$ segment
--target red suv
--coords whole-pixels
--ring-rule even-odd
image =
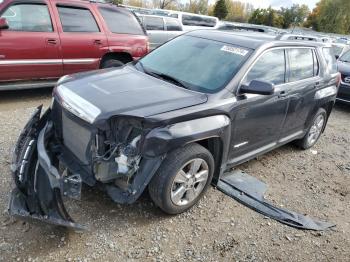
[[[145,32],[134,14],[124,8],[108,4],[77,0],[0,0],[0,90],[51,86],[55,84],[58,78],[64,75],[84,71],[121,65],[141,57],[148,52],[148,39]]]

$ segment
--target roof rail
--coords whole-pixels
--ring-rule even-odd
[[[321,41],[318,37],[310,35],[293,34],[287,33],[282,33],[278,35],[277,35],[275,39],[276,40],[291,40],[308,41],[321,42]]]

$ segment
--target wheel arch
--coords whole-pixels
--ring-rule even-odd
[[[229,117],[225,115],[215,115],[175,124],[160,128],[153,129],[146,137],[143,147],[144,156],[153,157],[158,156],[192,143],[198,143],[204,147],[213,155],[215,163],[215,169],[213,179],[214,184],[226,168],[226,163],[231,136],[231,121]]]
[[[133,61],[133,58],[130,53],[126,52],[109,52],[105,54],[104,55],[100,62],[100,67],[101,69],[104,63],[105,62],[110,59],[114,59],[119,60],[124,63],[127,63]]]

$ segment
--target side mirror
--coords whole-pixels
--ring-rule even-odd
[[[272,95],[274,92],[274,85],[271,83],[263,81],[256,80],[252,80],[248,86],[244,85],[242,85],[240,89],[240,93],[261,94],[259,95]]]
[[[9,27],[8,23],[6,19],[7,18],[0,18],[0,30],[8,29]]]

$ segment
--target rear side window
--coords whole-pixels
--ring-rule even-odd
[[[216,19],[214,18],[200,16],[196,16],[183,14],[182,17],[182,21],[183,25],[192,26],[197,26],[214,27],[216,24]]]
[[[163,18],[155,17],[154,17],[145,16],[143,22],[144,20],[145,27],[146,25],[146,30],[164,30],[164,23]]]
[[[335,55],[332,48],[324,48],[322,49],[327,65],[327,67],[330,73],[332,74],[337,73],[337,63]]]
[[[267,52],[261,56],[251,69],[243,82],[245,84],[249,84],[252,80],[256,80],[265,81],[276,85],[280,84],[285,83],[285,74],[286,70],[285,61],[285,51],[282,49],[278,49],[276,50],[272,50]]]
[[[64,32],[98,32],[100,31],[96,22],[91,12],[87,9],[74,7],[58,6],[58,10],[62,26]]]
[[[144,34],[143,30],[136,17],[130,12],[126,10],[123,10],[114,8],[100,7],[99,9],[101,14],[107,25],[109,30],[114,33],[125,34],[144,35]]]
[[[52,24],[48,8],[45,4],[18,4],[16,5],[12,5],[0,16],[7,19],[9,26],[8,30],[15,31],[40,32],[52,32],[53,30]]]
[[[294,49],[289,49],[290,72],[289,79],[290,82],[301,80],[313,77],[314,75],[314,59],[312,49],[306,48],[296,48]]]
[[[182,28],[178,20],[174,19],[165,18],[167,19],[165,19],[166,23],[167,31],[182,31]]]

